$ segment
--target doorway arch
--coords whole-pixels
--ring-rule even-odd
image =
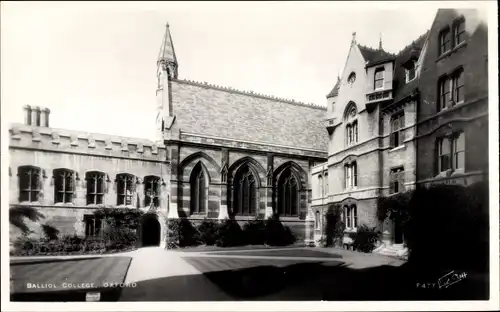
[[[161,227],[159,221],[155,215],[152,215],[143,217],[142,226],[142,247],[151,246],[159,246],[160,244]]]

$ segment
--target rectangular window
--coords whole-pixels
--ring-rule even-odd
[[[439,49],[439,55],[441,55],[450,50],[451,48],[451,36],[449,28],[448,28],[440,32],[439,39],[440,44]]]
[[[324,196],[328,196],[329,190],[328,179],[328,175],[326,172],[324,175],[324,183],[325,187]]]
[[[73,199],[74,189],[74,173],[72,170],[64,169],[57,169],[53,171],[54,185],[54,199],[55,203],[71,203]]]
[[[465,41],[465,20],[462,19],[462,20],[456,22],[454,26],[454,40],[455,46]]]
[[[464,134],[463,132],[458,134],[452,139],[453,145],[453,169],[463,169],[464,167],[465,153],[465,141]]]
[[[410,67],[406,69],[406,83],[410,82],[411,81],[415,78],[416,74],[416,68],[414,62]]]
[[[444,138],[439,139],[438,144],[438,158],[439,156],[438,162],[439,172],[442,172],[451,169],[451,146],[449,138],[446,137]]]
[[[391,169],[390,176],[389,194],[393,194],[398,193],[403,191],[404,187],[404,170],[402,167],[400,168]]]
[[[463,103],[464,99],[464,75],[463,70],[458,70],[453,76],[452,84],[453,86],[453,104]]]
[[[404,116],[404,112],[401,112],[396,114],[391,117],[391,127],[390,142],[390,146],[393,147],[397,147],[403,144],[403,140]]]
[[[104,173],[100,172],[87,172],[86,174],[87,192],[86,197],[87,195],[87,205],[98,204],[103,204],[104,190]]]
[[[350,164],[345,165],[345,187],[347,188],[351,188],[357,186],[357,166],[355,162]]]
[[[145,193],[145,206],[147,207],[153,204],[153,206],[158,207],[159,207],[160,184],[160,180],[159,177],[153,176],[152,176],[145,177],[144,183],[145,185],[144,191]]]
[[[374,81],[374,89],[382,89],[384,86],[384,68],[380,68],[375,70]]]
[[[118,175],[117,176],[117,205],[132,205],[132,199],[134,182],[134,178],[132,175],[128,174],[120,174]]]
[[[102,219],[101,217],[94,215],[84,215],[85,231],[85,236],[88,237],[98,237],[101,235],[102,231],[103,224]]]
[[[19,191],[20,189],[19,200],[21,202],[36,202],[39,200],[39,196],[41,188],[41,169],[37,167],[26,166],[18,167],[19,185]]]
[[[351,224],[351,210],[350,208],[346,208],[345,210],[346,216],[346,226],[347,228],[351,228],[352,227]]]
[[[442,110],[446,108],[448,103],[450,99],[451,84],[451,80],[447,77],[442,77],[439,83],[439,110]]]

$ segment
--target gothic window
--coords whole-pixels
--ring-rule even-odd
[[[125,174],[119,174],[116,176],[117,190],[117,205],[132,205],[132,195],[133,197],[135,183],[134,182],[134,175],[123,173]]]
[[[390,142],[390,146],[393,147],[397,147],[403,144],[403,140],[404,116],[404,111],[403,111],[391,116],[391,125]]]
[[[156,176],[146,176],[144,179],[144,184],[145,206],[147,207],[152,205],[155,207],[159,207],[160,185],[160,178]]]
[[[87,195],[86,193],[87,201],[86,199],[87,205],[96,204],[103,204],[105,175],[104,173],[95,171],[87,172],[85,177],[87,186]]]
[[[35,202],[39,201],[40,194],[41,188],[41,169],[37,167],[31,166],[22,166],[18,168],[19,184],[19,191],[20,189],[19,200],[21,202]]]
[[[321,228],[320,212],[318,211],[316,211],[315,216],[315,229],[318,230]]]
[[[321,175],[319,175],[318,178],[318,186],[319,184],[318,188],[319,192],[318,197],[323,197],[323,179]]]
[[[375,70],[374,79],[374,88],[375,90],[379,89],[383,89],[384,85],[384,73],[385,69],[383,68],[378,68]]]
[[[324,174],[324,183],[325,187],[324,196],[328,196],[329,191],[328,174],[326,171]]]
[[[191,214],[202,214],[206,213],[207,209],[207,180],[204,172],[202,167],[199,162],[194,168],[191,177],[190,185],[191,193]]]
[[[439,55],[441,55],[450,50],[452,45],[451,39],[451,35],[449,27],[447,27],[440,32],[439,37]]]
[[[234,215],[255,215],[257,211],[257,182],[255,176],[247,165],[240,169],[238,173],[235,177],[234,186]]]
[[[285,172],[283,172],[279,178],[278,185],[278,214],[281,216],[298,216],[299,200],[299,183],[289,168]]]
[[[67,169],[56,169],[53,171],[54,187],[54,203],[71,203],[73,199],[74,189],[74,171]]]
[[[390,180],[389,193],[391,194],[398,193],[404,191],[404,169],[405,168],[401,167],[399,168],[391,169],[390,176]]]
[[[94,215],[84,215],[85,231],[85,236],[88,237],[96,237],[100,236],[103,224],[102,219],[102,217]]]

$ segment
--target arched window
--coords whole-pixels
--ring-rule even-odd
[[[54,203],[71,203],[73,199],[74,189],[74,171],[67,169],[60,168],[62,169],[56,169],[53,171],[54,187]]]
[[[202,214],[206,213],[207,209],[207,180],[203,169],[201,163],[198,163],[193,169],[191,176],[190,182],[191,196],[191,214]]]
[[[288,169],[280,175],[278,182],[278,211],[279,215],[284,216],[298,216],[299,198],[299,186],[297,180],[290,169]]]
[[[39,167],[29,166],[22,166],[18,168],[19,186],[19,202],[38,202],[41,189],[41,170]]]
[[[315,228],[316,230],[320,230],[321,226],[320,212],[318,211],[316,211],[315,218]]]
[[[105,175],[104,173],[96,171],[92,171],[86,173],[85,177],[87,186],[87,205],[94,204],[103,204]]]
[[[147,207],[151,205],[155,207],[159,207],[160,185],[160,178],[156,176],[146,176],[144,179],[144,184],[145,206]]]
[[[117,190],[117,205],[132,205],[132,200],[135,189],[134,175],[123,173],[116,176]]]
[[[355,102],[350,102],[347,106],[344,115],[344,121],[346,125],[345,128],[345,141],[347,146],[354,144],[358,142],[358,133],[357,110]]]
[[[238,172],[235,177],[234,182],[234,208],[233,213],[236,215],[255,215],[257,210],[257,190],[256,179],[254,175],[248,166],[249,165],[244,165]]]

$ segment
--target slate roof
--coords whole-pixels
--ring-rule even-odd
[[[361,45],[357,44],[363,57],[367,62],[366,67],[369,67],[395,59],[395,55],[385,51],[382,49],[375,49],[371,48]]]
[[[418,77],[408,83],[405,83],[405,69],[402,65],[410,59],[410,56],[414,56],[419,57],[423,47],[429,31],[427,31],[410,44],[404,48],[396,55],[395,62],[395,68],[393,81],[394,103],[398,102],[407,96],[417,91],[418,83]]]
[[[333,97],[338,95],[338,92],[340,88],[340,78],[339,76],[335,85],[331,91],[327,94],[326,98],[328,98]]]

